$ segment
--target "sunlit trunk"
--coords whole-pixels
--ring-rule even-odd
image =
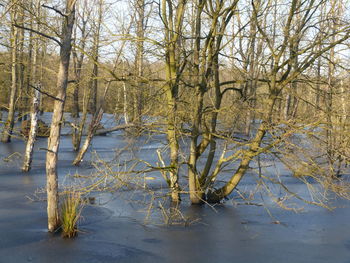
[[[272,118],[273,111],[276,100],[276,94],[272,94],[268,99],[266,103],[266,111],[264,115],[264,120],[260,125],[255,136],[250,144],[248,149],[244,151],[239,165],[234,174],[226,184],[222,187],[211,192],[207,193],[207,201],[210,203],[215,203],[219,202],[230,194],[237,186],[249,168],[249,165],[255,156],[256,157],[259,153],[259,149],[261,145],[263,139],[268,129],[269,118]]]
[[[51,124],[50,135],[48,139],[48,143],[46,159],[47,191],[47,202],[48,228],[49,232],[55,231],[59,226],[58,194],[58,181],[57,168],[58,154],[60,139],[61,127],[68,80],[68,74],[71,49],[72,33],[75,17],[75,0],[67,0],[66,5],[66,10],[67,16],[63,18],[64,20],[62,27],[62,32],[60,52],[60,56],[59,69],[57,77],[57,89],[56,98],[54,104],[52,119]]]
[[[40,94],[38,90],[35,90],[33,98],[33,102],[32,109],[30,116],[30,131],[28,136],[28,140],[26,146],[24,161],[22,168],[23,173],[24,172],[28,172],[31,168],[31,166],[33,155],[34,144],[36,137],[38,125],[39,101],[40,103]]]
[[[98,108],[97,112],[93,115],[88,131],[88,133],[82,146],[73,162],[74,165],[79,165],[83,159],[83,158],[87,151],[97,130],[100,126],[100,123],[103,116],[104,111],[103,110],[103,104],[105,100],[108,91],[110,87],[111,82],[107,82],[104,92],[104,93],[98,106]]]

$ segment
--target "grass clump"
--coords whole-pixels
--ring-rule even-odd
[[[74,192],[68,192],[65,196],[64,200],[61,205],[61,211],[60,216],[61,222],[62,236],[66,238],[72,238],[76,236],[78,231],[78,229],[77,225],[80,218],[83,207],[83,205],[81,201],[81,194],[73,191]]]

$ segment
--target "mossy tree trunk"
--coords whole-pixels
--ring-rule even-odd
[[[161,5],[161,10],[162,22],[164,23],[165,45],[166,82],[163,88],[166,96],[167,114],[167,138],[170,150],[170,168],[168,172],[168,180],[171,193],[171,198],[173,202],[180,202],[178,177],[179,165],[179,150],[177,122],[176,115],[177,117],[177,106],[179,83],[180,70],[179,69],[179,59],[177,55],[176,48],[182,29],[186,3],[186,0],[180,0],[177,4],[175,13],[174,10],[172,1],[162,0]]]

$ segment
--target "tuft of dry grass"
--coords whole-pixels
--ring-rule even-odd
[[[60,216],[61,222],[62,236],[66,238],[72,238],[76,236],[78,231],[78,229],[77,225],[80,218],[83,207],[83,205],[81,201],[81,194],[78,192],[71,191],[66,193],[66,195],[61,205],[61,211]]]

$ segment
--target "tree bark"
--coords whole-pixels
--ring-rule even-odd
[[[24,161],[22,168],[22,172],[27,172],[31,169],[31,165],[33,156],[33,152],[34,144],[36,138],[38,123],[39,104],[40,100],[40,94],[38,90],[35,90],[33,100],[30,125],[30,130],[26,147]]]
[[[179,161],[178,162],[179,147],[177,135],[177,123],[176,118],[178,94],[178,62],[176,54],[176,45],[181,34],[183,20],[185,11],[186,1],[182,0],[178,3],[175,14],[174,15],[173,4],[171,1],[162,0],[161,12],[162,20],[164,24],[165,34],[165,43],[166,83],[163,88],[164,90],[167,102],[167,138],[170,150],[170,165],[169,178],[171,194],[171,198],[173,202],[179,202],[180,200],[178,179]]]
[[[56,101],[55,99],[51,124],[50,135],[48,139],[48,145],[46,159],[47,191],[47,202],[48,224],[49,233],[55,231],[59,226],[58,195],[58,185],[57,166],[58,154],[62,120],[68,80],[68,72],[70,59],[72,35],[72,31],[75,19],[75,8],[76,0],[67,0],[66,5],[66,12],[67,16],[63,17],[64,21],[62,27],[62,31],[60,53],[60,58],[59,69],[57,79],[57,90]]]
[[[27,87],[28,95],[32,94],[33,99],[32,110],[30,116],[31,121],[30,124],[30,129],[28,139],[26,146],[25,155],[23,164],[22,169],[23,172],[28,172],[31,168],[34,146],[36,136],[38,127],[38,116],[40,109],[41,94],[38,90],[34,90],[30,86],[32,81],[39,89],[40,87],[38,73],[38,61],[39,47],[39,43],[37,38],[33,40],[33,35],[30,31],[30,49],[29,60],[28,71],[30,75],[27,76],[27,82],[28,80]],[[39,18],[40,12],[40,0],[37,0],[37,15]],[[39,31],[40,27],[38,22],[34,30]],[[33,28],[33,20],[30,27]],[[32,14],[32,20],[34,17]]]

